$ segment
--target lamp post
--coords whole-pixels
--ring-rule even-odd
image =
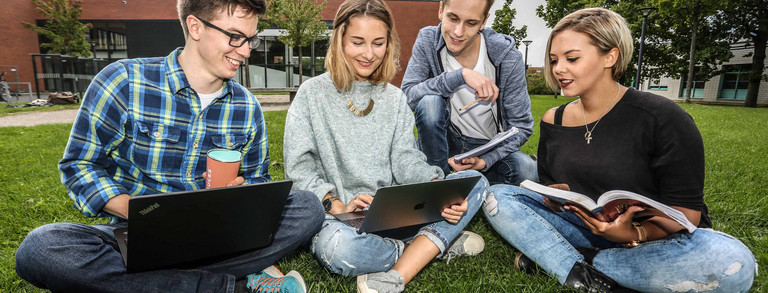
[[[525,49],[525,69],[527,73],[528,65],[527,60],[528,48],[529,44],[533,43],[532,42],[531,40],[525,40],[521,41],[523,42],[526,48]]]
[[[640,82],[642,67],[643,56],[644,44],[646,28],[646,18],[654,11],[658,8],[650,7],[646,7],[637,9],[643,16],[640,44],[638,58],[637,72],[635,80],[635,87],[639,90],[641,86],[641,82]]]

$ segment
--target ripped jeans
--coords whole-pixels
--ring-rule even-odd
[[[747,292],[752,284],[756,270],[756,261],[748,247],[730,235],[710,229],[701,228],[691,233],[675,233],[663,239],[646,242],[636,248],[626,248],[621,244],[612,242],[594,234],[573,214],[566,212],[552,212],[545,206],[541,195],[515,186],[503,185],[494,185],[490,190],[484,210],[486,217],[497,232],[516,248],[536,263],[550,275],[556,277],[560,283],[564,283],[573,265],[585,259],[574,247],[589,247],[601,249],[593,259],[594,267],[625,287],[644,292]]]
[[[321,230],[312,240],[311,250],[321,264],[331,271],[346,276],[355,276],[370,273],[387,271],[396,263],[403,252],[405,244],[402,240],[382,237],[374,234],[357,233],[356,229],[337,220],[330,215],[326,215],[326,219],[323,223]],[[436,245],[440,251],[438,257],[442,256],[448,247],[470,221],[482,205],[489,188],[489,182],[482,176],[468,196],[468,209],[458,223],[454,224],[444,221],[433,223],[422,227],[416,235],[424,235]],[[472,170],[450,174],[446,179],[481,175],[476,171]]]

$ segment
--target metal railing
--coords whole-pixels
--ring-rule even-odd
[[[37,98],[40,98],[40,90],[53,91],[68,91],[82,94],[87,88],[91,81],[98,72],[109,64],[108,60],[103,59],[85,58],[58,55],[44,54],[33,54],[32,58],[35,88]]]

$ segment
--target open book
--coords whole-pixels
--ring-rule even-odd
[[[508,130],[497,134],[490,140],[487,143],[480,146],[467,152],[454,156],[454,162],[461,165],[461,161],[466,158],[475,157],[479,156],[489,151],[496,146],[518,132],[518,127],[512,127]]]
[[[592,214],[599,220],[605,222],[610,222],[626,211],[630,206],[640,206],[645,208],[644,211],[636,213],[634,217],[655,216],[660,216],[669,218],[679,223],[683,226],[690,232],[696,231],[697,227],[687,219],[687,217],[680,211],[669,206],[646,197],[629,191],[619,190],[614,190],[608,191],[599,196],[597,203],[587,196],[576,192],[569,191],[548,187],[529,180],[525,180],[520,185],[520,187],[534,191],[541,194],[550,200],[553,204],[561,206],[566,204],[576,206]]]

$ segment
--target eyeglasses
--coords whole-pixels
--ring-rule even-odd
[[[256,49],[260,43],[260,40],[257,34],[249,38],[243,35],[239,34],[235,34],[227,31],[201,18],[194,16],[197,18],[205,25],[212,28],[217,30],[225,34],[230,37],[229,44],[230,46],[238,48],[242,46],[247,42],[251,50]]]

